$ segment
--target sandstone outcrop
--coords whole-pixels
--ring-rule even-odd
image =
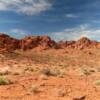
[[[4,34],[0,34],[0,51],[12,51],[17,49],[28,50],[36,48],[44,50],[47,49],[61,49],[65,48],[80,49],[91,48],[95,48],[100,47],[100,43],[96,41],[93,41],[85,37],[83,37],[77,41],[62,41],[56,42],[53,40],[48,36],[28,36],[24,38],[19,40],[20,39],[17,39],[13,38],[8,35]]]

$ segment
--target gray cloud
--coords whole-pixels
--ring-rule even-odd
[[[53,4],[49,1],[51,0],[0,0],[0,11],[15,11],[19,13],[22,13],[28,15],[40,14],[40,13],[49,9],[52,5]]]

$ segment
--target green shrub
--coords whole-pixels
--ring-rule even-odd
[[[0,85],[6,85],[11,84],[11,81],[7,79],[2,76],[0,76]]]

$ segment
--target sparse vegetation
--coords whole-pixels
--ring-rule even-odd
[[[100,80],[97,80],[93,83],[95,83],[95,85],[100,86]]]
[[[0,85],[7,85],[13,83],[11,81],[7,79],[2,76],[0,76]]]
[[[81,76],[86,75],[90,75],[90,73],[87,69],[81,68],[80,70],[80,74]]]
[[[14,75],[20,75],[20,72],[17,72],[17,71],[12,74]]]
[[[28,67],[24,69],[25,73],[27,71],[32,72],[35,70],[31,67]]]
[[[35,94],[39,92],[38,87],[37,85],[33,85],[30,87],[30,91]]]
[[[55,76],[59,75],[59,73],[55,71],[48,69],[50,68],[46,68],[42,70],[41,73],[47,76]]]

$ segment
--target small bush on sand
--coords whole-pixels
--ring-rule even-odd
[[[26,71],[33,72],[35,70],[31,67],[28,67],[23,70]]]
[[[57,76],[59,74],[57,72],[53,71],[48,68],[46,68],[42,70],[41,73],[47,76]]]
[[[38,87],[39,86],[33,85],[30,87],[30,91],[35,94],[39,92]]]
[[[86,75],[90,75],[90,72],[86,69],[82,68],[81,70],[80,68],[80,75],[82,76]]]
[[[100,80],[97,80],[93,83],[95,83],[95,85],[100,86]]]
[[[0,76],[0,85],[7,85],[13,83],[11,81],[7,79],[2,76]]]
[[[20,75],[20,72],[17,72],[17,71],[12,74],[14,75]]]

